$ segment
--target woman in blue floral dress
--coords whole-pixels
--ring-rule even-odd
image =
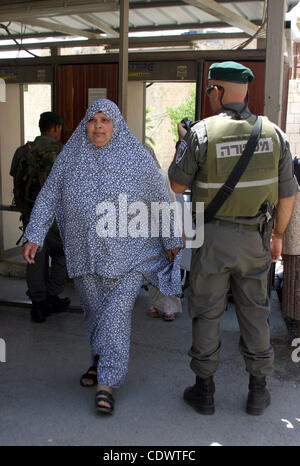
[[[97,376],[96,410],[102,413],[112,413],[114,402],[111,390],[123,384],[128,368],[131,325],[131,314],[137,294],[144,282],[150,283],[166,295],[181,295],[181,287],[179,261],[182,238],[171,229],[166,235],[160,226],[153,235],[152,207],[162,204],[170,204],[169,197],[154,160],[129,130],[117,106],[107,99],[99,99],[91,104],[82,120],[57,158],[49,175],[37,199],[24,235],[24,258],[31,264],[34,260],[34,256],[42,245],[47,232],[55,217],[58,224],[64,247],[69,277],[73,278],[84,313],[85,323]],[[82,385],[89,386],[88,379],[86,385],[81,378]]]

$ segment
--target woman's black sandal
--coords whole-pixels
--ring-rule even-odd
[[[90,367],[87,372],[82,375],[80,379],[80,385],[84,387],[91,387],[97,384],[97,366],[94,366],[94,365]],[[93,382],[91,383],[84,383],[84,380],[87,380]]]
[[[115,399],[114,401],[112,394],[105,390],[100,390],[96,392],[95,403],[96,401],[96,412],[99,413],[112,414],[113,412]],[[110,405],[110,406],[99,405],[99,402],[104,402]]]

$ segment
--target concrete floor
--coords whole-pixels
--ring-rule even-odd
[[[191,343],[191,323],[184,298],[184,313],[172,323],[147,317],[146,313],[149,303],[147,292],[142,289],[137,299],[133,315],[132,345],[129,371],[125,385],[115,392],[116,406],[112,417],[97,416],[94,411],[94,389],[82,388],[79,384],[80,375],[87,369],[89,362],[89,349],[84,330],[82,313],[78,309],[78,301],[71,284],[67,284],[66,295],[72,296],[73,311],[49,317],[46,323],[38,324],[30,322],[30,309],[28,302],[20,307],[2,303],[13,298],[22,301],[26,288],[24,281],[9,279],[1,277],[0,338],[6,343],[6,362],[0,362],[0,404],[1,408],[0,425],[0,445],[42,445],[151,446],[199,446],[216,444],[225,445],[300,445],[300,363],[292,362],[290,349],[287,343],[287,331],[281,316],[276,294],[272,294],[271,331],[276,356],[275,369],[268,383],[273,402],[263,416],[253,417],[245,413],[248,379],[238,348],[239,332],[233,304],[224,315],[221,327],[222,347],[220,367],[215,377],[216,387],[216,413],[212,416],[201,416],[181,400],[184,387],[194,383],[194,376],[189,367],[187,352]]]

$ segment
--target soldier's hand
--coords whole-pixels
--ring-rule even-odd
[[[187,131],[182,123],[180,123],[182,122],[178,123],[177,128],[179,140],[183,139],[187,132]]]
[[[34,258],[37,251],[39,247],[39,245],[30,242],[26,242],[23,247],[23,256],[26,261],[30,264],[34,264],[35,263]]]

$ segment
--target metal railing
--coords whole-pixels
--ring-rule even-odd
[[[20,210],[16,207],[12,205],[0,205],[0,210],[3,211],[11,211],[20,212]]]

